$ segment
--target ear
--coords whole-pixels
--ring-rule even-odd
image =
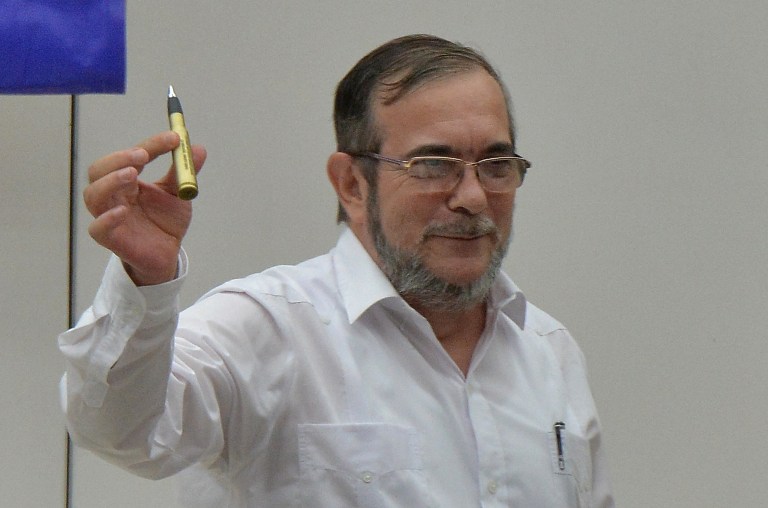
[[[356,165],[354,157],[346,153],[336,152],[329,157],[327,164],[327,175],[336,192],[340,204],[346,212],[350,223],[366,224],[366,209],[368,186],[360,168]]]

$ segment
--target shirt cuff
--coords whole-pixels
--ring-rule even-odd
[[[102,282],[90,311],[85,313],[77,327],[61,337],[62,346],[69,346],[70,354],[78,350],[79,354],[71,355],[80,358],[84,369],[82,397],[87,406],[100,407],[108,390],[107,378],[112,367],[125,352],[129,339],[140,334],[142,329],[148,330],[174,319],[178,313],[178,295],[188,270],[188,258],[182,249],[179,254],[177,277],[171,281],[159,285],[137,287],[128,275],[120,259],[113,255],[109,260]],[[153,339],[145,336],[144,341]]]

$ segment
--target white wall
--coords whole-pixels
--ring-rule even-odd
[[[768,390],[765,291],[768,281],[766,233],[768,134],[766,2],[756,0],[627,2],[547,0],[537,2],[452,0],[411,2],[222,2],[169,0],[161,3],[131,2],[128,8],[128,88],[125,96],[87,96],[80,99],[78,175],[83,179],[88,162],[166,128],[164,91],[173,83],[183,102],[193,142],[204,143],[210,152],[195,205],[195,222],[186,242],[193,268],[183,296],[186,302],[223,280],[321,253],[335,242],[335,200],[324,175],[325,159],[333,150],[331,106],[335,83],[361,55],[387,39],[407,33],[429,32],[479,47],[500,69],[510,87],[519,128],[519,151],[535,163],[518,199],[515,242],[505,266],[531,299],[570,326],[589,358],[594,395],[601,410],[618,504],[625,508],[764,506],[768,495],[763,469],[768,449],[762,430],[768,415]],[[156,483],[135,479],[83,452],[76,452],[74,476],[74,507],[103,507],[105,496],[114,507],[166,507],[172,497],[172,481]],[[76,309],[81,313],[94,293],[107,255],[86,238],[87,213],[81,207],[77,214]],[[50,391],[52,380],[35,380],[39,393]],[[166,169],[167,159],[149,173],[155,177]]]
[[[66,473],[64,420],[59,410],[57,387],[63,364],[56,348],[55,337],[68,323],[68,286],[70,111],[70,97],[18,97],[0,96],[0,153],[2,157],[2,182],[0,189],[0,355],[0,506],[17,507],[45,507],[64,506]]]

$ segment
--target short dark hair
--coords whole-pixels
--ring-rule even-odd
[[[392,104],[423,84],[454,74],[483,69],[499,83],[505,98],[510,126],[510,138],[514,147],[514,131],[509,94],[497,71],[482,54],[472,48],[431,35],[417,34],[402,37],[389,41],[364,56],[337,85],[334,107],[334,122],[338,152],[357,153],[369,151],[377,152],[382,144],[373,117],[373,105],[378,98],[385,105]],[[373,192],[376,188],[375,162],[365,159],[361,161],[365,177]],[[344,222],[348,219],[345,211],[339,203],[337,222]]]

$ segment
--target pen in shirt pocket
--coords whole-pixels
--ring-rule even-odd
[[[559,421],[553,424],[555,436],[557,450],[558,466],[561,472],[565,470],[565,457],[564,442],[564,438],[565,422]]]

